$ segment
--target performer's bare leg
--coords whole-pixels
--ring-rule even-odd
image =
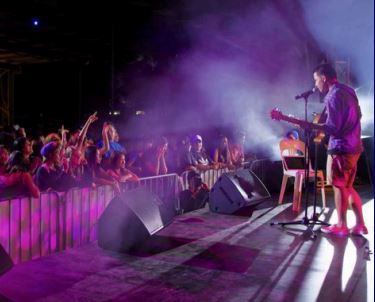
[[[351,205],[354,213],[356,217],[356,226],[363,226],[365,225],[362,211],[362,202],[360,197],[357,191],[352,187],[348,189],[350,195],[349,196],[349,202]]]
[[[339,188],[335,186],[333,186],[334,194],[335,205],[336,207],[338,219],[337,226],[346,228],[347,224],[346,215],[348,207],[348,200],[349,196],[348,191],[346,188]]]

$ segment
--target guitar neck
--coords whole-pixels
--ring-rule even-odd
[[[322,133],[319,133],[319,136],[324,137],[325,127],[325,126],[321,124],[317,124],[313,122],[308,122],[304,120],[302,120],[289,116],[284,115],[281,111],[276,108],[275,109],[271,111],[271,118],[277,120],[282,120],[299,126],[304,129],[316,130]],[[319,119],[320,123],[321,119]],[[322,112],[325,113],[325,111]]]
[[[314,124],[309,122],[303,121],[296,118],[291,117],[283,115],[282,116],[281,114],[280,119],[293,124],[298,125],[303,128],[306,128],[308,126],[312,127]]]
[[[319,125],[311,122],[307,122],[303,120],[301,120],[291,117],[283,115],[281,117],[280,115],[280,120],[284,120],[285,121],[293,124],[298,125],[302,128],[305,129],[307,128],[319,131],[324,133],[324,129],[321,128],[323,127]]]

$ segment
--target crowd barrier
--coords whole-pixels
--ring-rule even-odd
[[[44,256],[73,247],[97,240],[96,227],[98,219],[114,196],[114,192],[111,186],[100,186],[96,188],[73,188],[66,192],[46,192],[41,194],[40,198],[22,197],[0,201],[0,244],[15,264]],[[158,196],[162,201],[175,202],[176,213],[179,209],[178,194],[181,190],[187,189],[187,172],[180,176],[173,174],[151,177],[141,178],[139,182],[124,183],[122,188],[125,192],[138,186],[144,187]],[[229,170],[225,169],[205,171],[202,175],[203,181],[211,188],[219,177]]]
[[[208,188],[211,189],[221,175],[229,171],[226,167],[221,169],[213,169],[205,171],[200,173],[202,178],[203,183],[207,184]],[[188,177],[189,171],[186,171],[181,174],[182,187],[184,190],[188,188]]]
[[[74,188],[66,192],[43,192],[39,198],[22,197],[0,201],[0,244],[15,264],[44,256],[73,247],[77,247],[83,244],[96,240],[96,222],[114,196],[114,192],[111,186],[102,186],[95,188]],[[121,188],[126,191],[141,185],[156,194],[162,200],[171,200],[171,197],[176,197],[181,184],[180,178],[176,173],[162,176],[142,178],[136,183],[127,183]]]

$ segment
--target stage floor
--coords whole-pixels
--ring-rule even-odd
[[[374,301],[373,247],[374,243],[374,206],[373,187],[362,186],[357,188],[361,194],[365,218],[370,234],[366,236],[334,237],[317,232],[317,237],[313,238],[311,232],[303,225],[282,227],[277,225],[269,226],[272,221],[284,222],[297,220],[304,216],[304,212],[298,215],[291,213],[291,202],[276,207],[277,196],[238,216],[212,213],[207,208],[184,214],[175,218],[173,222],[148,240],[142,248],[127,254],[119,254],[101,249],[94,243],[14,266],[11,270],[0,276],[0,301],[155,301],[159,302],[178,301],[354,301]],[[327,208],[319,218],[325,221],[336,222],[332,192],[327,192]],[[354,214],[349,210],[349,227],[354,223]]]

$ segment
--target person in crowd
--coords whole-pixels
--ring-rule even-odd
[[[120,138],[116,128],[115,127],[112,123],[108,122],[105,122],[107,131],[106,132],[107,138],[104,137],[104,134],[102,140],[98,142],[97,146],[100,151],[102,155],[102,163],[103,167],[109,167],[111,159],[115,151],[116,152],[120,152],[124,154],[128,154],[124,146],[122,146],[119,142]],[[106,141],[108,138],[108,146],[106,146],[107,142]]]
[[[32,153],[30,156],[30,166],[31,174],[34,175],[37,169],[42,164],[43,160],[43,158],[41,154],[41,151],[44,145],[43,142],[42,137],[40,137],[37,139],[32,140]]]
[[[25,137],[27,137],[26,132],[24,128],[19,126],[20,125],[15,125],[14,128],[15,128],[15,132],[16,138],[23,137],[27,138]]]
[[[79,132],[77,138],[72,140],[75,141],[75,144],[71,144],[80,150],[80,152],[84,152],[85,142],[87,135],[88,130],[92,123],[93,123],[98,119],[97,114],[97,112],[94,112],[93,114],[89,116],[89,117],[82,128]],[[109,127],[106,123],[105,125],[104,123],[102,131],[103,141],[104,142],[103,147],[104,148],[102,152],[104,153],[109,147],[107,132],[109,131]]]
[[[42,163],[41,157],[37,156],[33,156],[33,149],[32,142],[27,138],[23,136],[20,136],[15,140],[13,145],[13,149],[21,152],[23,157],[23,162],[25,163],[28,170],[31,174],[32,175],[34,175],[39,167]]]
[[[295,130],[291,130],[287,132],[285,136],[287,139],[294,140],[299,140],[299,135],[298,131],[294,129]]]
[[[83,173],[84,169],[83,167],[85,163],[84,154],[86,147],[85,142],[88,130],[91,124],[95,122],[98,118],[97,116],[97,112],[95,112],[89,116],[82,129],[75,133],[73,138],[71,137],[68,143],[65,154],[68,160],[68,164],[67,173],[72,177],[73,177],[78,184],[82,183],[83,179]],[[103,124],[103,128],[102,132],[104,137],[106,137],[107,126]]]
[[[188,183],[188,189],[181,192],[179,196],[180,203],[180,207],[182,212],[187,212],[195,210],[204,207],[208,201],[209,194],[209,190],[207,185],[202,182],[202,178],[198,172],[192,170],[188,172],[188,177],[187,175]]]
[[[213,164],[212,160],[208,157],[205,150],[203,146],[203,140],[201,136],[200,135],[196,135],[191,138],[192,145],[191,153],[192,161],[192,166],[193,166],[200,171],[204,171],[217,168],[217,165]]]
[[[181,145],[179,150],[178,159],[178,174],[180,174],[184,172],[184,171],[191,170],[194,168],[193,163],[193,159],[191,151],[192,147],[191,140],[189,136],[187,136],[181,141]]]
[[[27,165],[24,161],[24,157],[21,151],[16,150],[11,153],[7,162],[6,174],[0,175],[0,198],[11,198],[15,196],[29,195],[35,198],[39,198],[40,192],[38,188],[35,184],[30,173],[28,171]]]
[[[167,151],[165,155],[166,164],[168,168],[168,172],[171,173],[176,173],[178,172],[179,164],[179,156],[178,143],[178,139],[176,135],[173,134],[168,136],[168,147]]]
[[[16,150],[21,152],[25,163],[29,163],[30,159],[30,155],[31,155],[33,151],[32,149],[32,145],[30,141],[30,140],[23,136],[19,136],[14,142],[13,146],[13,150]]]
[[[213,151],[213,162],[218,165],[219,168],[227,168],[232,169],[235,167],[232,163],[231,155],[230,153],[228,139],[225,135],[221,135],[218,140],[218,143],[216,147]]]
[[[12,173],[20,171],[24,172],[28,171],[28,165],[26,161],[25,163],[25,159],[21,151],[17,150],[15,150],[10,154],[8,159],[7,164],[6,172],[8,173]]]
[[[94,145],[87,147],[85,151],[85,157],[86,163],[84,167],[83,178],[83,185],[95,188],[96,186],[101,185],[108,185],[112,186],[116,193],[119,194],[121,190],[117,181],[110,175],[100,166],[101,160],[101,154],[99,149]]]
[[[152,138],[148,137],[146,138],[138,141],[136,145],[135,150],[130,154],[128,163],[127,164],[127,168],[137,175],[144,176],[148,173],[147,172],[144,167],[144,158],[145,154],[149,154],[153,148],[154,144],[154,142]]]
[[[85,147],[96,145],[95,143],[95,139],[92,137],[88,135],[87,136],[84,143]]]
[[[61,144],[61,140],[60,136],[56,133],[50,133],[45,137],[44,142],[44,144],[49,144],[47,143],[54,141],[52,142],[56,142],[60,144]]]
[[[300,141],[299,136],[299,134],[297,130],[294,129],[289,131],[285,134],[285,137],[281,140],[280,144],[282,142],[288,143],[293,142],[298,144],[299,148],[304,147],[304,142]],[[290,149],[288,150],[288,154],[282,154],[285,155],[304,155],[304,152],[297,150],[298,148],[294,148],[296,149]],[[294,150],[293,151],[293,152],[290,151]]]
[[[77,186],[81,185],[83,181],[84,167],[83,155],[81,149],[81,148],[74,146],[70,146],[67,151],[68,165],[67,173],[74,179]]]
[[[126,158],[125,154],[119,152],[115,152],[113,157],[111,161],[111,168],[107,172],[112,178],[121,183],[129,181],[139,181],[139,177],[135,174],[126,168]]]
[[[243,166],[245,161],[245,151],[244,147],[246,136],[244,132],[240,131],[236,133],[235,138],[235,143],[230,145],[231,160],[233,165],[238,168]]]
[[[79,128],[75,130],[71,133],[67,144],[69,145],[67,146],[76,146],[78,143],[79,136],[82,131],[82,128]]]
[[[6,174],[6,165],[9,158],[9,152],[7,148],[5,146],[1,145],[0,146],[0,175],[2,175]]]
[[[50,142],[57,142],[60,147],[60,159],[62,167],[66,170],[67,170],[68,166],[68,161],[65,155],[66,149],[66,133],[69,131],[63,127],[65,126],[63,126],[58,130],[58,133],[51,133],[50,133],[45,137],[44,141],[44,145],[48,144]],[[59,132],[61,134],[61,138],[60,135],[58,134]]]
[[[156,176],[166,174],[168,173],[168,170],[165,157],[166,157],[166,153],[168,148],[168,142],[165,137],[161,137],[155,142],[154,147],[147,150],[144,154],[142,164],[142,170],[143,176]]]
[[[63,169],[61,162],[61,154],[60,150],[61,148],[60,144],[54,141],[51,141],[42,147],[41,153],[44,158],[44,162],[38,169],[36,173],[36,182],[41,191],[52,190],[60,191],[64,191],[76,185],[74,179],[66,173]]]

